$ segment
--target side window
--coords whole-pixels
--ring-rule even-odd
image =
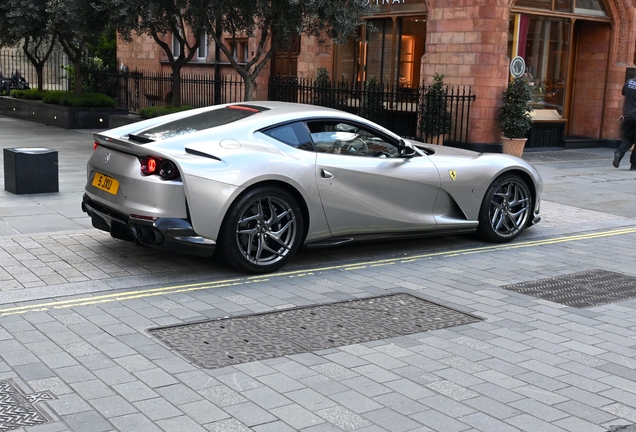
[[[357,156],[390,158],[399,156],[397,146],[393,144],[385,137],[371,129],[366,128],[356,124],[338,121],[312,121],[307,123],[317,152],[330,153]]]
[[[274,127],[263,131],[263,133],[289,146],[308,151],[314,151],[314,148],[312,144],[311,139],[303,123],[292,123]]]

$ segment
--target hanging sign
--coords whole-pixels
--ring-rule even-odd
[[[520,56],[515,56],[510,63],[510,73],[516,78],[521,77],[524,73],[526,69],[525,62],[525,60]]]

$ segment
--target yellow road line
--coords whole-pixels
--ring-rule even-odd
[[[297,278],[310,276],[320,272],[335,270],[349,271],[395,264],[400,263],[409,263],[425,259],[440,257],[445,258],[489,252],[517,249],[609,237],[619,235],[636,233],[636,227],[632,227],[585,234],[572,235],[546,239],[524,241],[513,243],[500,244],[449,251],[432,252],[403,257],[382,259],[357,263],[339,264],[312,269],[295,270],[266,275],[236,277],[217,281],[186,284],[157,288],[140,289],[122,292],[62,300],[55,300],[21,306],[0,309],[0,316],[5,316],[54,309],[61,309],[157,296],[234,286],[268,281],[272,277],[284,277]]]

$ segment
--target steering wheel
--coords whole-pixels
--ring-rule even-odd
[[[367,156],[369,152],[368,146],[364,140],[358,137],[356,137],[344,143],[342,147],[343,151],[348,152],[346,153],[351,154],[363,156]]]

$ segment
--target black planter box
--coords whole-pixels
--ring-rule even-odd
[[[76,108],[50,104],[46,104],[41,101],[27,100],[18,99],[10,97],[0,97],[0,115],[26,120],[67,129],[109,129],[109,117],[112,115],[121,115],[128,114],[128,110],[124,108]]]
[[[5,190],[15,194],[29,194],[59,192],[58,163],[58,155],[57,151],[45,148],[23,148],[3,148],[4,166],[4,176]]]

